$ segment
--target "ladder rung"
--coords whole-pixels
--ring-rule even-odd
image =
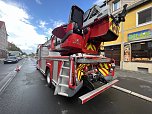
[[[60,77],[69,78],[69,76],[64,75],[60,75]]]
[[[62,68],[67,69],[71,69],[68,67],[63,66]]]
[[[60,95],[68,97],[68,94],[61,92],[59,92],[58,95]]]
[[[63,84],[59,84],[59,86],[68,87],[69,87],[69,85]]]

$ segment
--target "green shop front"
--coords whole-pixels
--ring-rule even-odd
[[[123,69],[137,71],[145,72],[150,73],[152,73],[152,29],[148,29],[140,31],[139,31],[131,33],[130,33],[127,35],[128,39],[128,43],[127,41],[124,45],[124,56]]]

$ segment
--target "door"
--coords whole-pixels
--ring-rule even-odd
[[[121,45],[116,45],[114,46],[108,46],[104,47],[105,51],[105,56],[109,58],[113,58],[115,60],[115,64],[118,66],[120,66],[121,50]]]

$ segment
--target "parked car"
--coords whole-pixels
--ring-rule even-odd
[[[4,64],[9,63],[17,63],[18,61],[17,57],[15,56],[10,56],[4,60]]]
[[[22,57],[17,57],[18,61],[22,60]]]

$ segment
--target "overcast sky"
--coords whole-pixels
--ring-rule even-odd
[[[6,25],[6,29],[9,36],[8,37],[8,42],[12,42],[18,46],[23,51],[27,53],[36,52],[37,45],[45,42],[47,38],[45,37],[50,37],[54,28],[61,25],[62,24],[67,23],[70,10],[71,6],[75,4],[85,11],[90,8],[95,4],[100,4],[105,0],[0,0],[0,21],[4,21]]]

